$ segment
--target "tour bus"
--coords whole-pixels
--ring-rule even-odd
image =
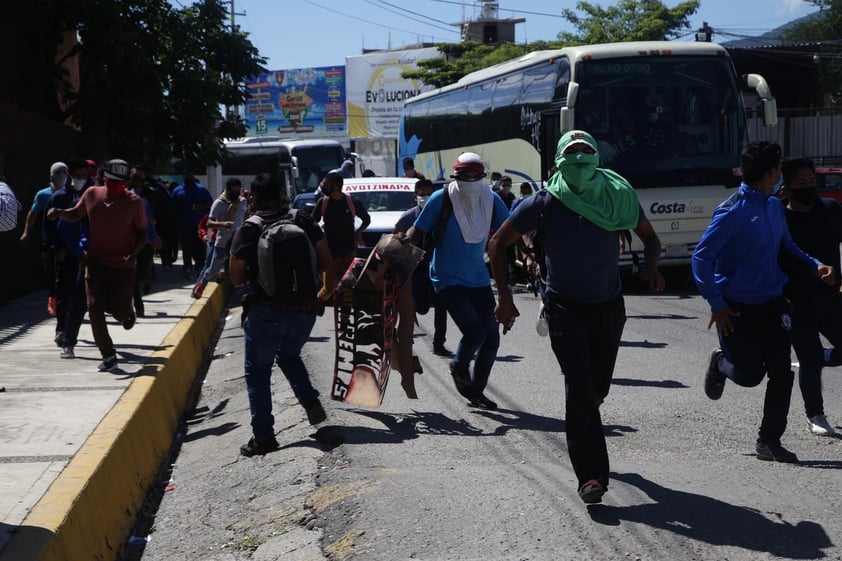
[[[221,165],[208,167],[206,176],[197,175],[197,179],[214,194],[220,194],[228,177],[238,177],[243,183],[244,188],[248,188],[248,183],[259,173],[275,173],[280,176],[286,193],[292,201],[296,194],[315,191],[323,177],[330,171],[341,167],[346,158],[355,160],[357,166],[361,165],[355,154],[347,153],[340,142],[333,140],[291,140],[278,137],[251,137],[224,142],[227,154]]]
[[[752,89],[761,98],[765,125],[774,126],[777,120],[776,103],[763,76],[752,74],[739,78],[725,48],[713,43],[665,42],[631,42],[568,47],[558,50],[536,52],[469,74],[454,84],[406,100],[400,122],[400,158],[414,157],[416,169],[428,177],[446,177],[459,152],[474,151],[483,158],[488,172],[497,171],[512,177],[514,186],[525,181],[540,189],[551,174],[559,137],[568,130],[581,129],[591,133],[597,140],[602,165],[624,175],[637,190],[641,204],[663,243],[662,263],[686,265],[717,204],[732,194],[740,182],[740,153],[747,139],[742,89]],[[622,265],[632,265],[632,251],[620,255]],[[634,236],[630,250],[638,253],[643,247]]]

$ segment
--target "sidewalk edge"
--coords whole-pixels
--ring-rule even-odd
[[[163,461],[169,452],[195,377],[214,335],[223,310],[225,290],[219,284],[210,285],[203,298],[193,304],[165,338],[156,352],[152,354],[130,385],[24,520],[0,554],[0,561],[71,560],[86,559],[113,560],[121,550]]]

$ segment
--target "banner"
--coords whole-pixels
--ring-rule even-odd
[[[345,69],[341,66],[270,71],[262,74],[245,83],[251,96],[245,107],[245,119],[248,129],[247,136],[281,136],[285,138],[318,138],[347,137],[345,85]]]
[[[418,60],[437,58],[441,56],[436,47],[409,50],[377,52],[358,56],[346,57],[348,112],[349,134],[352,138],[397,138],[399,133],[399,119],[404,100],[434,88],[423,84],[417,80],[410,80],[400,77],[403,72],[416,69]]]

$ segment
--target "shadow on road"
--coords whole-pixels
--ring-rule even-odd
[[[823,527],[815,522],[802,520],[794,524],[783,519],[784,515],[777,513],[766,513],[746,507],[734,505],[702,495],[666,488],[635,473],[613,474],[612,478],[638,488],[655,502],[622,507],[603,505],[590,508],[588,512],[594,521],[606,525],[619,525],[621,521],[641,523],[695,540],[714,545],[739,547],[747,550],[770,553],[776,557],[792,559],[813,559],[827,557],[822,550],[833,545]]]
[[[689,386],[674,380],[641,380],[625,378],[613,378],[612,385],[643,387],[653,387],[673,389],[682,388],[688,388]]]

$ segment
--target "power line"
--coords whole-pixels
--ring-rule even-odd
[[[331,7],[325,6],[311,0],[302,0],[306,3],[336,14],[361,22],[390,30],[408,34],[415,36],[419,35],[417,31],[410,31],[382,24],[343,12],[337,10]]]
[[[414,21],[442,30],[453,33],[460,33],[451,27],[443,27],[415,18],[407,16],[406,13],[420,16],[420,17],[446,25],[451,25],[446,22],[434,19],[419,13],[408,10],[382,0],[376,2],[373,0],[362,0],[365,2]],[[397,9],[390,9],[385,6],[390,6]]]
[[[566,19],[564,15],[560,14],[555,14],[549,13],[528,11],[524,10],[512,9],[508,9],[500,8],[501,10],[515,14],[520,14],[537,15],[547,17],[554,17],[564,19]],[[429,0],[431,1],[440,3],[464,6],[464,2],[460,2],[452,0]],[[475,8],[476,6],[476,2],[474,2]]]

